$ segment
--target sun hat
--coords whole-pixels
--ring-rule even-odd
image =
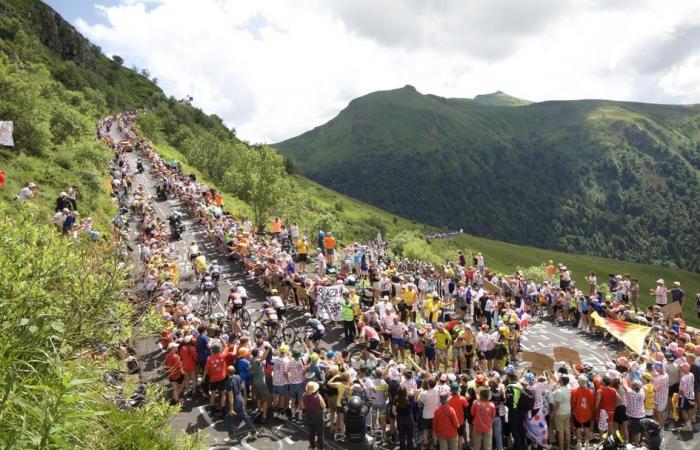
[[[170,350],[176,349],[178,348],[178,344],[173,342],[170,342],[167,347],[167,351],[172,351]]]
[[[311,382],[308,382],[305,389],[307,394],[311,395],[315,393],[319,390],[319,384],[313,381],[309,381]]]

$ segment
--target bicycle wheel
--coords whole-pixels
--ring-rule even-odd
[[[265,339],[267,335],[267,334],[263,327],[259,326],[256,326],[254,331],[254,335],[255,339],[262,338],[260,339]]]
[[[295,342],[297,338],[297,334],[295,329],[290,326],[286,326],[282,328],[281,337],[284,342],[289,345],[291,345]]]
[[[276,336],[275,336],[270,339],[270,341],[271,345],[276,348],[279,348],[282,344],[283,343],[280,337]]]
[[[249,312],[244,308],[237,313],[236,318],[240,325],[242,329],[246,329],[247,330],[250,326],[251,322],[251,318]]]

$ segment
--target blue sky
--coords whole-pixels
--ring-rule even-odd
[[[95,4],[99,4],[107,7],[115,6],[121,2],[118,0],[101,0],[97,1],[93,0],[46,0],[44,1],[58,12],[69,22],[74,23],[77,18],[83,18],[86,22],[91,24],[100,23],[106,23],[104,16],[95,8]]]

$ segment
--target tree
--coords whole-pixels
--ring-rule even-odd
[[[143,68],[142,70],[141,68],[140,74],[146,78],[149,78],[151,74],[149,70],[145,68]]]
[[[263,230],[273,210],[280,208],[291,189],[291,184],[285,173],[284,161],[281,155],[269,147],[265,146],[258,149],[246,149],[225,175],[225,183],[228,189],[232,190],[239,197],[251,206],[255,225],[258,230]]]
[[[124,62],[123,58],[118,55],[114,55],[113,54],[112,59],[116,66],[122,66]]]

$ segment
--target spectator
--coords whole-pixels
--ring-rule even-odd
[[[492,446],[492,426],[496,413],[494,404],[489,399],[489,390],[483,389],[478,393],[479,399],[471,406],[472,424],[472,437],[471,441],[473,450],[491,450]]]
[[[439,398],[440,406],[434,412],[433,425],[433,431],[439,445],[440,450],[457,450],[459,424],[454,409],[448,403],[450,395],[444,395]]]

